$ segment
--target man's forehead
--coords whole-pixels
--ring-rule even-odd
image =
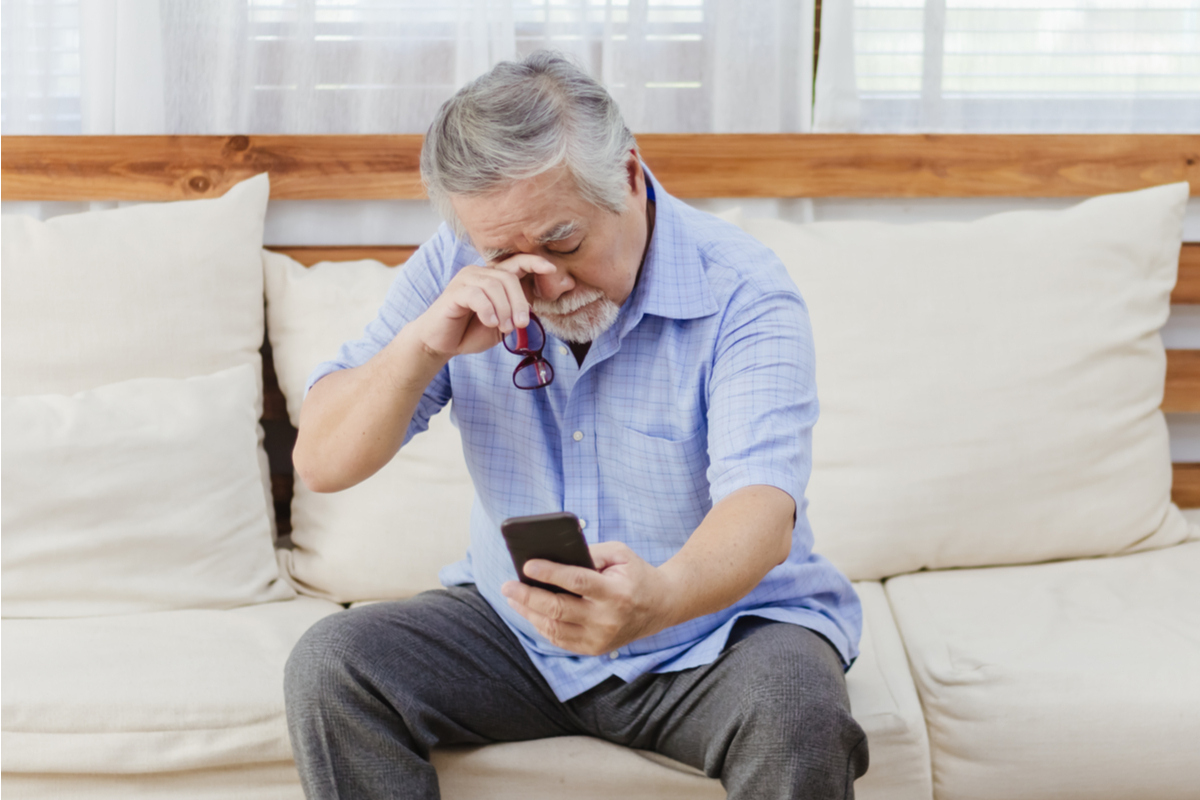
[[[530,243],[536,245],[545,245],[571,238],[583,229],[583,221],[573,218],[565,218],[534,227],[531,234],[522,234],[523,239],[527,238]],[[477,251],[487,260],[492,261],[513,254],[513,242],[507,242],[498,246],[482,246],[475,242]]]

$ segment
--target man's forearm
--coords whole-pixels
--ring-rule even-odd
[[[656,569],[621,541],[609,541],[590,546],[597,571],[536,559],[527,562],[523,570],[528,577],[560,586],[579,596],[554,593],[513,580],[501,587],[510,605],[534,624],[538,631],[555,645],[587,656],[605,653],[665,629],[729,607],[754,589],[771,569],[785,560],[790,552],[795,506],[791,496],[776,487],[757,485],[739,489],[714,506],[680,551]]]
[[[727,608],[753,590],[768,572],[787,558],[790,551],[796,506],[790,495],[773,486],[755,485],[738,490],[721,500],[709,513],[678,553],[659,567],[660,574],[668,582],[671,601],[665,621],[667,627]]]
[[[298,437],[293,456],[297,473],[310,489],[320,492],[339,491],[361,482],[382,468],[399,450],[415,410],[426,388],[446,362],[445,358],[428,352],[407,325],[389,344],[362,366],[330,374],[313,386],[302,406]]]

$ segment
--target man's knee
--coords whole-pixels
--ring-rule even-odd
[[[777,624],[762,628],[740,646],[738,655],[748,661],[741,674],[756,676],[739,682],[738,714],[744,734],[762,741],[764,746],[776,746],[784,750],[800,748],[808,752],[824,751],[831,756],[839,754],[843,757],[861,743],[866,736],[851,714],[840,658],[825,640],[807,629],[795,625]]]
[[[368,670],[370,657],[368,645],[373,637],[370,620],[359,614],[342,612],[321,619],[308,629],[296,643],[285,665],[284,678],[285,699],[289,710],[320,698],[323,702],[330,700],[347,680]]]

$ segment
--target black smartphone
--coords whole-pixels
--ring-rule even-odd
[[[501,525],[501,531],[513,561],[514,566],[521,582],[557,593],[575,594],[558,586],[537,581],[524,575],[524,563],[531,559],[542,559],[564,564],[595,569],[578,518],[570,512],[556,512],[546,514],[508,518]]]

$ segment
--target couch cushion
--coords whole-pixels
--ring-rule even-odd
[[[854,585],[862,603],[864,622],[859,656],[846,675],[852,713],[867,734],[870,762],[868,772],[855,783],[856,797],[904,800],[932,797],[929,744],[923,712],[916,691],[903,644],[882,585],[877,582],[858,582]]]
[[[4,796],[10,800],[129,800],[133,798],[152,798],[156,800],[305,800],[294,761],[289,759],[281,762],[249,764],[172,772],[133,774],[5,773],[2,778]]]
[[[164,772],[282,761],[291,758],[283,701],[283,666],[299,635],[320,618],[340,610],[338,605],[312,598],[296,599],[229,610],[187,610],[82,619],[7,620],[3,623],[2,746],[0,756],[4,772],[41,773],[119,773]]]
[[[798,225],[777,220],[744,220],[741,224],[780,256],[808,302],[814,329],[821,416],[813,432],[814,465],[807,493],[816,549],[855,579],[873,579],[919,569],[1025,563],[1175,545],[1188,536],[1188,527],[1170,501],[1171,469],[1166,425],[1161,411],[1166,357],[1158,331],[1168,317],[1169,294],[1176,278],[1186,183],[1136,192],[1093,198],[1067,210],[1008,212],[973,222],[894,225],[869,222],[827,222]]]
[[[185,379],[148,378],[126,381],[75,394],[4,397],[2,411],[3,616],[8,617],[76,617],[188,608],[223,608],[289,598],[295,593],[279,578],[257,456],[258,420],[255,410],[260,376],[246,364],[208,376]]]
[[[304,599],[224,612],[174,612],[89,620],[5,621],[3,740],[3,767],[7,772],[40,773],[26,782],[45,791],[67,787],[46,773],[160,773],[184,768],[226,771],[239,765],[264,764],[290,757],[282,711],[282,666],[293,643],[311,623],[339,608],[322,600]],[[433,754],[446,800],[486,797],[559,798],[565,781],[577,797],[724,797],[720,785],[691,768],[656,755],[631,750],[585,737],[438,750]],[[846,678],[853,711],[869,736],[872,768],[855,785],[859,798],[929,799],[929,752],[921,714],[902,646],[880,584],[857,584],[864,608],[862,653]],[[117,778],[80,783],[101,798]],[[91,672],[78,672],[82,661],[96,666]]]
[[[562,797],[564,785],[572,798],[723,798],[726,794],[718,781],[706,778],[700,771],[658,755],[624,748],[584,736],[435,751],[434,758],[445,800],[485,797],[548,800]],[[867,733],[870,751],[870,769],[855,785],[856,797],[865,800],[928,800],[932,797],[929,748],[922,714],[902,644],[880,583],[855,584],[863,603],[864,627],[860,656],[846,676],[853,714]]]
[[[432,761],[437,769],[443,800],[473,800],[478,797],[499,800],[599,800],[624,797],[633,800],[722,800],[726,795],[721,784],[684,765],[590,737],[567,736],[541,740],[495,744],[482,747],[447,748],[433,751]]]
[[[886,588],[906,646],[928,722],[932,750],[935,794],[938,798],[1009,799],[1196,798],[1198,785],[1197,758],[1200,724],[1200,543],[1187,543],[1169,549],[1117,557],[1018,567],[967,570],[903,576],[887,581]]]
[[[2,297],[2,354],[3,392],[8,395],[75,392],[133,378],[154,377],[181,378],[208,374],[245,363],[258,367],[263,333],[261,253],[263,224],[269,189],[266,173],[234,185],[222,198],[155,204],[61,216],[42,222],[29,217],[5,215],[2,221],[3,292]]]
[[[463,557],[469,543],[469,518],[474,493],[459,435],[446,408],[431,420],[429,430],[418,435],[380,472],[346,491],[319,495],[297,480],[292,505],[290,548],[280,550],[283,563],[299,591],[340,602],[407,597],[438,586],[438,569]],[[317,264],[307,269],[285,255],[266,252],[264,262],[270,338],[277,373],[293,424],[297,424],[308,376],[319,363],[334,356],[343,342],[357,337],[378,312],[397,270],[374,261]]]

